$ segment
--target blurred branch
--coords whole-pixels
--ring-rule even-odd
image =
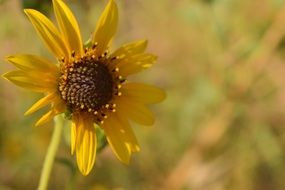
[[[236,71],[241,71],[236,73],[243,76],[247,73],[249,74],[245,77],[247,77],[248,81],[247,83],[244,83],[240,85],[243,86],[243,92],[247,93],[254,84],[263,73],[271,58],[278,45],[285,33],[285,6],[283,6],[276,14],[276,15],[271,25],[265,33],[263,37],[261,38],[260,43],[255,50],[244,64],[237,64],[242,68],[235,68]],[[242,82],[246,82],[243,79]]]
[[[217,115],[216,115],[200,125],[205,127],[201,128],[193,142],[189,148],[184,154],[174,169],[170,173],[164,182],[162,189],[180,189],[187,184],[189,185],[189,181],[194,180],[192,179],[197,179],[197,174],[199,174],[199,170],[203,164],[203,154],[208,151],[218,143],[219,143],[224,134],[229,126],[229,122],[231,121],[230,117],[232,117],[232,106],[234,105],[228,103],[223,106],[217,111]],[[213,177],[213,173],[207,173],[210,175]],[[210,180],[211,176],[208,176],[208,180]]]

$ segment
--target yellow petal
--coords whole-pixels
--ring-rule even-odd
[[[27,111],[26,110],[25,115],[28,115],[33,113],[43,107],[47,105],[52,103],[55,98],[55,93],[51,93],[49,94],[38,101]]]
[[[166,95],[164,91],[161,89],[151,85],[149,85],[138,83],[126,83],[126,84],[122,86],[122,92],[125,96],[136,99],[136,100],[147,104],[151,103],[156,103],[160,102],[165,99]]]
[[[95,129],[93,125],[93,121],[89,119],[85,118],[79,118],[79,121],[77,122],[76,129],[76,154],[77,162],[79,169],[84,176],[88,175],[91,170],[92,169],[95,162],[96,154],[96,149],[97,143]]]
[[[76,125],[77,125],[75,121],[73,121],[71,127],[71,154],[74,154],[74,152],[76,148],[76,135],[77,137],[76,129]]]
[[[114,57],[120,58],[112,61],[109,65],[112,71],[117,65],[117,64],[137,54],[140,54],[144,52],[147,46],[147,40],[139,40],[141,41],[132,42],[124,45],[118,49],[113,53],[111,55],[112,59]]]
[[[106,135],[107,140],[112,150],[118,159],[122,162],[126,164],[128,164],[130,160],[131,151],[127,146],[125,143],[124,139],[122,138],[122,134],[120,134],[118,123],[113,117],[110,117],[106,119],[105,122],[102,126]]]
[[[41,81],[41,80],[34,77],[29,74],[22,71],[10,71],[12,72],[5,73],[3,76],[3,77],[16,85],[33,91],[40,92],[47,92],[54,91],[55,87],[56,88],[54,83],[51,82],[53,81],[48,81],[45,79]]]
[[[31,9],[25,9],[24,11],[30,20],[34,27],[37,32],[46,45],[49,49],[56,57],[60,58],[64,57],[68,58],[68,52],[66,48],[66,46],[64,42],[61,38],[60,34],[56,28],[49,19],[39,12],[35,10]]]
[[[72,118],[71,133],[71,154],[74,154],[74,152],[76,149],[76,138],[78,134],[77,131],[77,127],[80,128],[78,127],[82,124],[78,122],[81,121],[78,119],[81,119],[77,116],[79,116],[78,114],[74,114]]]
[[[54,118],[58,113],[57,113],[53,110],[48,111],[46,114],[45,114],[36,122],[35,126],[40,126],[44,124]]]
[[[124,140],[124,141],[127,146],[132,152],[136,152],[140,151],[140,149],[139,145],[137,141],[137,139],[129,123],[125,117],[124,115],[119,112],[115,112],[117,113],[114,113],[114,116],[117,121],[118,125],[118,134],[119,132]]]
[[[125,97],[120,97],[120,101],[119,99],[117,103],[118,110],[121,110],[124,115],[125,115],[132,120],[143,125],[153,125],[154,121],[154,117],[151,111],[147,108],[142,103],[134,101]]]
[[[109,2],[101,15],[97,24],[96,29],[93,35],[92,40],[93,43],[98,42],[97,51],[100,56],[109,46],[112,38],[116,32],[118,23],[118,9],[116,4],[113,0],[109,0]]]
[[[157,57],[155,55],[149,54],[140,54],[131,57],[118,63],[117,66],[119,69],[121,75],[124,76],[129,76],[129,75],[137,73],[152,66],[152,64],[156,61]]]
[[[4,75],[4,76],[12,78],[26,78],[29,80],[34,82],[35,83],[41,83],[37,85],[39,85],[49,87],[55,87],[57,83],[57,79],[55,74],[53,73],[45,72],[33,71],[27,72],[19,70],[14,70],[16,71],[11,71],[5,74]]]
[[[18,68],[24,71],[31,71],[31,70],[47,72],[56,72],[58,69],[58,67],[54,64],[47,60],[41,57],[34,55],[21,54],[19,55],[15,55],[9,56],[5,59],[14,65]]]
[[[119,56],[121,58],[119,59],[131,56],[137,54],[143,53],[145,50],[147,46],[147,40],[139,40],[141,41],[137,41],[129,43],[124,45],[118,49],[113,53],[112,52],[111,57],[115,57]]]
[[[83,47],[82,42],[80,31],[78,24],[73,14],[66,4],[61,0],[53,0],[53,4],[54,10],[57,20],[59,27],[62,33],[62,35],[65,41],[69,48],[69,52],[75,51],[75,52],[80,54],[81,55],[83,51]]]

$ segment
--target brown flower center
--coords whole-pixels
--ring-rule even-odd
[[[106,105],[112,98],[114,91],[114,84],[113,77],[105,63],[99,60],[95,59],[91,57],[84,57],[75,62],[68,67],[64,69],[63,73],[60,80],[59,89],[61,93],[62,98],[67,102],[68,107],[74,110],[78,110],[95,111]]]
[[[75,112],[79,113],[83,112],[93,115],[94,122],[98,124],[103,124],[104,120],[113,112],[116,112],[116,98],[122,95],[120,89],[125,81],[125,78],[120,75],[119,69],[116,65],[120,59],[120,57],[111,57],[106,50],[102,55],[97,55],[96,51],[97,43],[94,43],[91,48],[86,48],[83,56],[76,55],[75,52],[72,52],[70,61],[65,61],[65,58],[62,58],[60,67],[61,73],[58,83],[58,88],[62,99],[66,102],[67,108],[66,115],[69,119]]]

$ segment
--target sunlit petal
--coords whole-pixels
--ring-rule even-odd
[[[87,118],[81,118],[80,115],[76,126],[76,153],[77,163],[80,170],[83,175],[88,175],[91,170],[92,169],[95,162],[97,141],[96,136],[95,129],[93,125],[93,121]]]
[[[130,42],[132,43],[125,44],[114,52],[114,53],[111,54],[111,57],[115,57],[119,56],[121,58],[126,58],[130,56],[132,56],[136,54],[139,54],[144,52],[147,46],[147,40],[139,40],[141,41]]]
[[[140,149],[139,145],[137,141],[137,139],[129,123],[124,115],[119,111],[115,113],[114,114],[114,119],[115,117],[117,124],[118,122],[118,129],[117,133],[121,135],[122,135],[122,139],[124,139],[124,141],[127,146],[132,152],[136,152],[140,151]]]
[[[117,68],[118,66],[121,75],[124,76],[129,76],[129,75],[137,73],[150,67],[155,63],[157,58],[155,55],[151,54],[140,54],[131,57],[127,59],[123,60],[116,65]]]
[[[56,94],[55,96],[55,93],[51,93],[46,96],[42,98],[33,105],[30,109],[25,112],[25,115],[27,115],[31,114],[47,105],[52,103],[55,98]]]
[[[48,111],[46,114],[45,114],[36,122],[35,126],[40,126],[46,123],[55,117],[58,113],[57,113],[53,110]]]
[[[77,135],[76,130],[76,126],[78,125],[77,121],[74,121],[74,118],[71,126],[71,154],[74,154],[74,152],[76,148],[76,137]]]
[[[134,99],[143,103],[149,104],[156,103],[160,102],[164,100],[166,96],[165,92],[161,89],[157,87],[140,83],[128,83],[122,86],[122,93],[126,96]]]
[[[128,164],[130,160],[131,152],[131,151],[126,145],[122,135],[119,131],[120,127],[118,125],[120,124],[113,118],[115,117],[111,117],[107,119],[106,119],[105,123],[102,126],[106,135],[107,139],[108,142],[110,146],[114,153],[120,161],[126,164]]]
[[[151,111],[144,105],[143,104],[124,97],[121,97],[119,101],[118,99],[118,110],[120,109],[124,115],[134,121],[140,124],[145,125],[153,125],[154,121],[154,117]]]
[[[33,91],[42,92],[49,92],[54,91],[55,87],[55,82],[57,81],[48,81],[45,79],[41,81],[33,76],[32,76],[29,74],[22,71],[10,71],[12,72],[5,73],[3,76],[3,77],[16,85]]]
[[[20,54],[18,55],[12,55],[7,57],[6,60],[8,61],[20,69],[24,71],[32,71],[30,70],[49,72],[56,72],[58,69],[58,67],[54,64],[47,60],[39,56],[26,54]]]
[[[68,57],[68,52],[66,48],[66,46],[62,39],[60,34],[50,20],[41,13],[35,10],[31,9],[25,9],[24,12],[26,13],[34,27],[37,32],[46,45],[49,49],[55,56],[59,58],[64,57]]]
[[[75,51],[77,53],[82,54],[83,48],[81,36],[79,27],[77,22],[73,14],[66,4],[61,0],[53,0],[53,4],[54,10],[58,23],[61,33],[62,31],[62,36],[64,39],[69,48],[69,52]]]
[[[113,37],[116,32],[118,23],[118,9],[116,4],[113,0],[109,0],[109,2],[101,15],[97,24],[96,29],[93,35],[92,41],[93,43],[98,42],[97,51],[100,56],[109,46]]]

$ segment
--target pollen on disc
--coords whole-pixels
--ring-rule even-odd
[[[97,110],[108,103],[111,99],[113,94],[114,85],[113,78],[108,68],[104,63],[94,59],[88,59],[82,58],[69,66],[69,67],[64,68],[61,77],[60,76],[59,88],[62,97],[67,103],[70,108],[74,110],[84,110],[88,111]]]

